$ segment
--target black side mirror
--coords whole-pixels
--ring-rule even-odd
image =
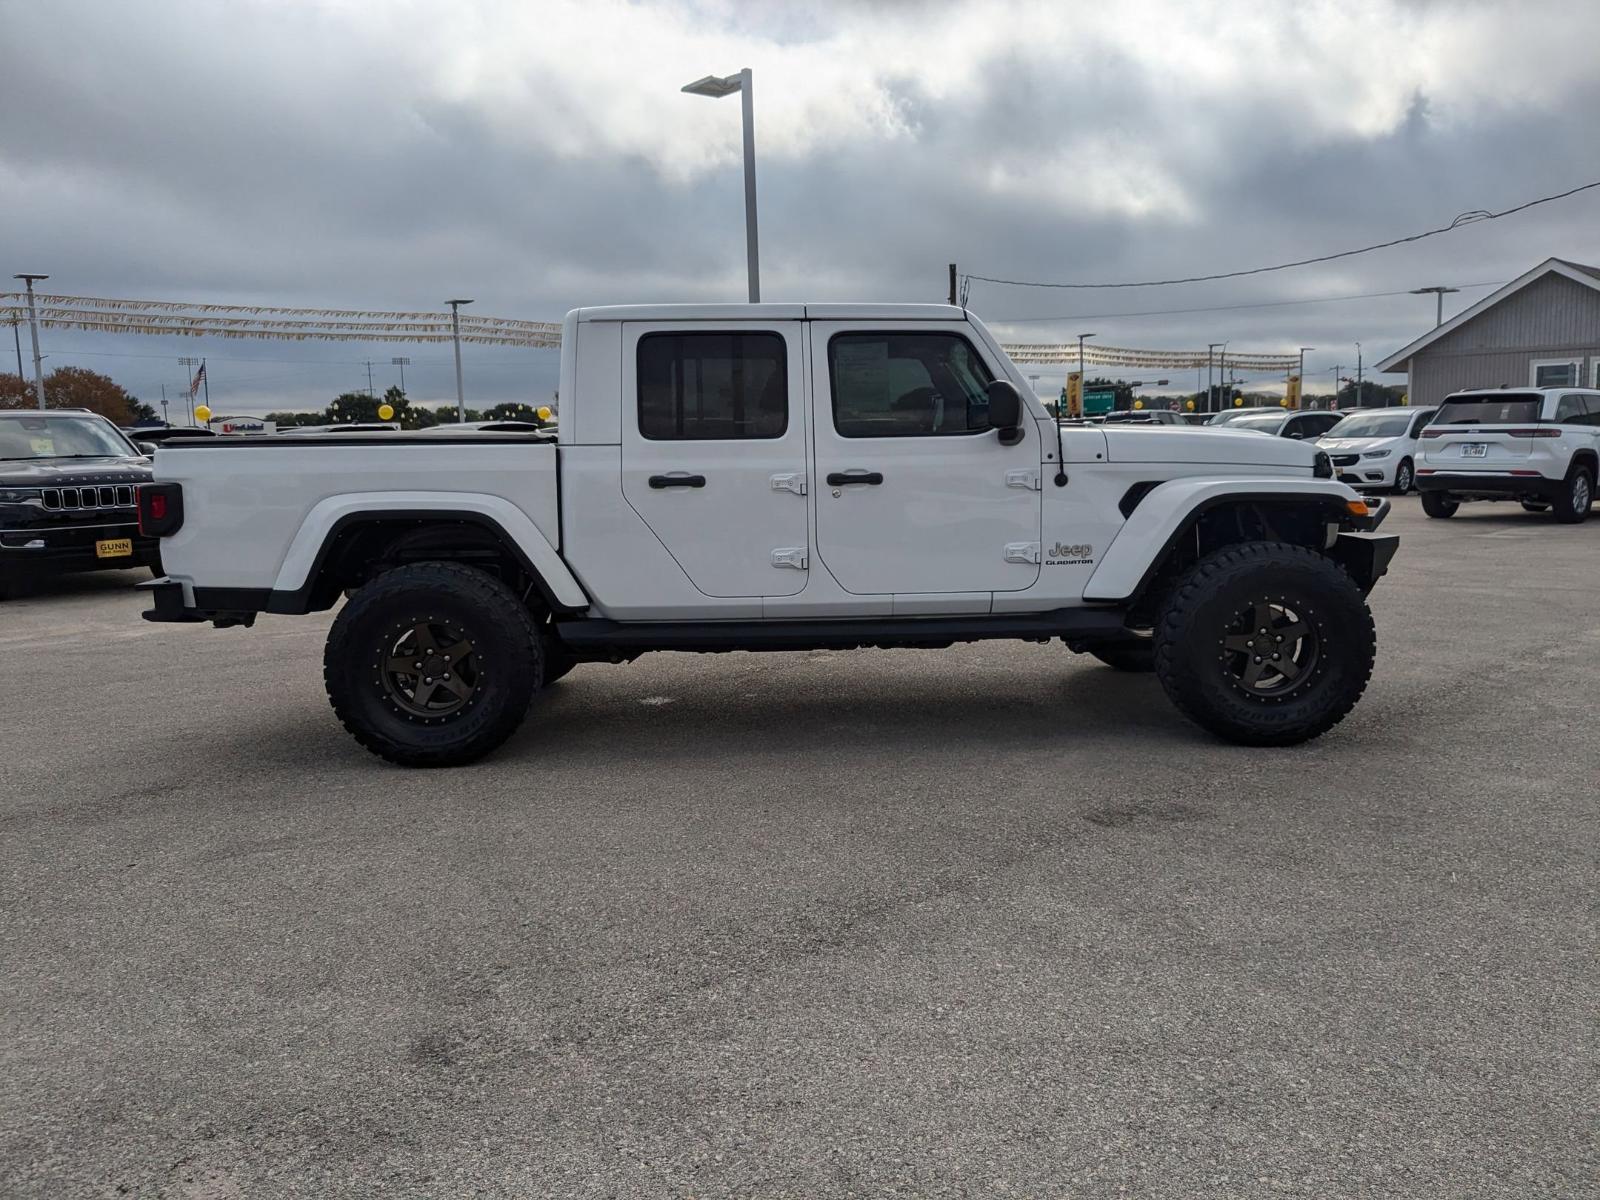
[[[1007,380],[997,379],[987,386],[987,391],[990,426],[998,431],[1001,444],[1012,445],[1021,440],[1022,404],[1021,398],[1014,385]]]
[[[158,448],[155,443],[140,441],[135,443],[137,449],[145,456],[150,456],[154,454]]]

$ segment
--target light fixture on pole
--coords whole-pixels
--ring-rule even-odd
[[[1436,294],[1436,328],[1442,324],[1442,299],[1444,294],[1459,292],[1459,288],[1437,285],[1410,290],[1410,294]]]
[[[35,281],[48,279],[49,275],[36,273],[17,273],[12,278],[24,280],[26,287],[35,376],[34,386],[38,408],[42,410],[46,408],[46,403],[42,369],[42,358],[39,345],[36,306],[33,285]]]
[[[760,298],[757,212],[753,118],[753,77],[750,68],[745,68],[736,74],[724,77],[706,76],[683,86],[681,92],[718,99],[739,92],[742,98],[742,112],[748,288],[750,303],[758,303]]]
[[[1083,385],[1085,380],[1085,357],[1084,344],[1087,339],[1094,337],[1096,333],[1078,333],[1077,337],[1078,345],[1078,359],[1080,382],[1080,389]]]
[[[451,308],[456,384],[458,400],[458,422],[465,423],[465,411],[459,324],[459,306],[472,303],[472,299],[452,299],[447,302]]]
[[[400,375],[400,389],[402,394],[405,394],[404,373],[404,367],[412,362],[408,357],[401,356],[391,358],[391,363],[399,367]]]

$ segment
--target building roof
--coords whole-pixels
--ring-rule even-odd
[[[1600,292],[1600,268],[1555,257],[1551,257],[1516,279],[1510,282],[1416,340],[1377,363],[1374,369],[1380,373],[1406,372],[1410,358],[1435,342],[1453,332],[1506,298],[1548,275],[1557,274]]]

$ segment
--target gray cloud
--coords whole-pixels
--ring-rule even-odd
[[[1546,53],[1549,44],[1600,45],[1600,11],[1589,5],[1326,4],[1262,11],[1148,1],[1089,14],[1049,4],[792,7],[578,4],[108,5],[0,4],[7,95],[27,101],[0,107],[0,196],[7,270],[49,270],[51,287],[76,294],[417,309],[466,293],[483,313],[551,320],[580,304],[740,297],[743,275],[736,104],[679,96],[675,85],[704,71],[756,68],[765,291],[772,297],[939,300],[948,260],[982,275],[1112,281],[1226,270],[1345,248],[1440,224],[1465,208],[1499,208],[1600,176],[1600,84],[1581,55],[1565,67]],[[1106,315],[1508,280],[1550,254],[1600,260],[1596,200],[1586,196],[1393,251],[1255,279],[1157,289],[1069,292],[973,286],[972,306],[1018,339],[1049,340],[1089,325],[1108,343],[1178,348],[1222,340],[1264,351],[1315,345],[1311,369],[1391,351],[1431,323],[1431,300],[1415,297],[1148,317]],[[237,411],[319,403],[365,381],[364,360],[410,354],[412,392],[436,400],[453,393],[448,348],[206,342],[49,333],[50,359],[105,369],[149,400],[181,380],[178,354],[207,354],[216,400]],[[471,349],[468,386],[479,400],[544,398],[556,383],[553,353]]]

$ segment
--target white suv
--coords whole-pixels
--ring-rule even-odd
[[[1595,495],[1596,478],[1600,475],[1600,390],[1560,388],[1460,392],[1447,397],[1427,428],[1422,431],[1416,475],[1424,510],[1430,517],[1443,518],[1453,515],[1463,500],[1516,499],[1529,511],[1553,510],[1556,520],[1573,524],[1586,519]]]
[[[1318,440],[1317,446],[1329,454],[1339,480],[1359,489],[1390,489],[1401,494],[1409,493],[1415,481],[1415,470],[1421,432],[1437,410],[1433,408],[1393,407],[1352,412]]]

